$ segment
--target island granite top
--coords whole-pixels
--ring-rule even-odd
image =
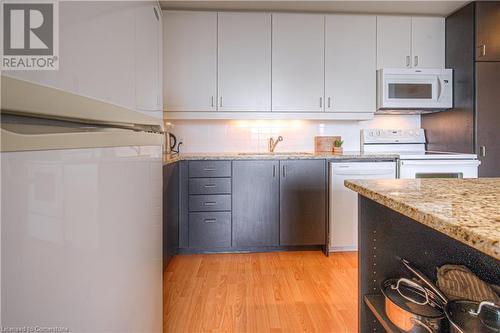
[[[468,245],[500,261],[500,178],[480,178],[478,179],[403,179],[381,180],[345,180],[345,186],[374,201]]]
[[[397,154],[371,153],[365,153],[357,151],[345,151],[345,152],[337,154],[326,152],[322,153],[300,152],[278,152],[274,154],[257,152],[243,152],[221,153],[192,153],[170,154],[165,154],[163,158],[163,163],[168,164],[183,160],[245,160],[286,159],[322,159],[345,160],[394,160],[399,157]]]

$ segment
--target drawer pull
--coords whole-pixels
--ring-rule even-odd
[[[204,205],[207,206],[213,206],[217,204],[216,202],[204,202]]]
[[[207,171],[215,171],[215,169],[213,168],[205,168],[202,170]]]
[[[214,188],[217,186],[214,184],[207,184],[203,186],[206,188]]]
[[[204,219],[204,222],[207,223],[216,223],[217,220],[215,219]]]

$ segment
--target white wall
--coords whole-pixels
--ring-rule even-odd
[[[393,128],[397,129],[412,128],[420,128],[420,115],[414,115],[408,116],[380,115],[369,121],[322,121],[300,120],[199,120],[173,121],[170,131],[182,141],[181,152],[185,153],[204,152],[235,152],[246,151],[251,152],[266,151],[269,137],[283,135],[284,141],[278,144],[276,151],[314,151],[314,135],[340,135],[344,141],[344,151],[359,151],[360,139],[360,129],[367,128]]]

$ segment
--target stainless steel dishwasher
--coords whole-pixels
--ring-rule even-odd
[[[329,202],[330,244],[330,252],[345,251],[356,251],[358,242],[357,235],[358,217],[357,200],[357,193],[348,189],[344,185],[344,180],[349,179],[392,179],[396,178],[396,162],[345,162],[339,163],[333,162],[329,163]]]

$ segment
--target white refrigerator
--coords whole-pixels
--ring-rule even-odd
[[[2,76],[1,165],[1,327],[26,329],[49,328],[53,332],[162,332],[162,146],[161,121],[133,111],[65,92]]]

